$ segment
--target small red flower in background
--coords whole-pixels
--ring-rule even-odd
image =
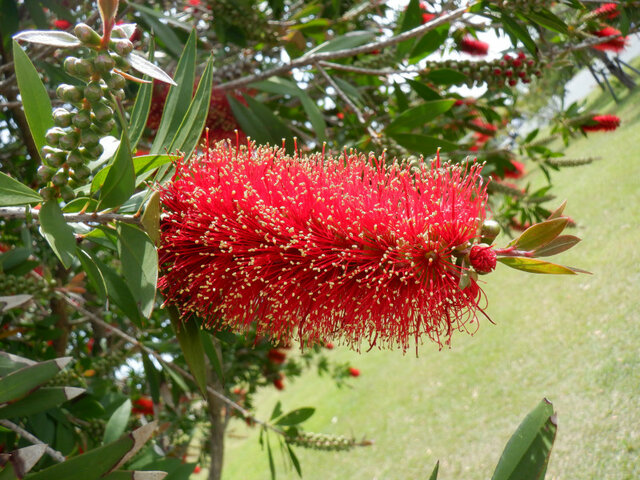
[[[278,377],[273,380],[273,384],[276,389],[282,391],[280,390],[284,390],[285,387],[284,382],[284,375],[280,373],[279,377]]]
[[[504,169],[504,178],[519,179],[525,175],[526,171],[524,164],[520,162],[514,160],[510,160],[510,166]]]
[[[465,36],[461,41],[459,46],[461,51],[471,55],[478,56],[484,56],[488,54],[489,44],[476,39],[470,36]]]
[[[193,473],[200,473],[201,469],[202,468],[198,465],[196,465],[193,471]]]
[[[418,171],[407,167],[385,167],[385,161],[353,152],[339,161],[319,155],[289,157],[280,149],[250,145],[238,149],[223,141],[187,162],[177,162],[174,180],[160,188],[164,210],[159,260],[163,273],[158,284],[168,303],[176,305],[185,317],[196,313],[210,325],[224,325],[243,332],[255,321],[258,335],[267,335],[286,342],[297,336],[311,343],[323,343],[339,335],[357,349],[363,341],[405,348],[425,335],[439,344],[449,343],[452,332],[478,316],[480,296],[471,297],[458,286],[462,269],[453,258],[454,249],[476,237],[478,223],[484,220],[487,196],[478,165],[424,164]]]
[[[607,114],[603,115],[595,115],[590,118],[593,123],[582,125],[581,129],[586,132],[593,131],[613,131],[617,129],[621,122],[620,118],[614,115]]]
[[[592,48],[604,51],[621,52],[626,46],[627,38],[623,36],[618,36],[618,37],[610,39],[604,42],[592,46]],[[591,33],[599,37],[607,37],[615,35],[621,35],[621,32],[613,27],[608,26],[596,31]]]
[[[436,15],[432,13],[428,12],[428,4],[424,2],[420,2],[420,6],[422,23],[423,24],[427,23],[437,17],[436,16]]]
[[[142,32],[141,31],[137,26],[135,30],[128,39],[132,42],[135,42],[140,40],[142,36]],[[121,19],[116,22],[116,25],[122,25],[128,23]]]
[[[286,353],[278,349],[270,349],[267,354],[267,357],[269,361],[275,364],[279,365],[285,362],[286,358]]]
[[[89,353],[91,353],[93,349],[95,341],[95,339],[94,338],[90,338],[87,343],[87,349]]]
[[[336,115],[338,119],[343,120],[344,118],[344,113],[342,112],[338,112]]]
[[[53,22],[53,23],[55,27],[62,30],[66,30],[72,27],[72,23],[67,20],[63,19],[58,19]]]
[[[599,17],[605,17],[609,19],[613,19],[620,15],[620,11],[618,9],[618,5],[614,3],[605,3],[593,11],[593,15]]]
[[[494,250],[488,245],[474,245],[471,249],[469,256],[471,265],[478,273],[489,273],[495,269],[497,261],[497,256]]]
[[[349,370],[349,375],[353,377],[358,377],[360,374],[360,370],[354,367],[349,367],[348,372]]]
[[[151,398],[147,397],[141,397],[133,401],[133,405],[132,412],[147,415],[153,415],[154,413],[153,402]]]
[[[329,350],[335,349],[334,348],[334,344],[330,342],[326,342],[328,343],[325,343],[325,348]]]

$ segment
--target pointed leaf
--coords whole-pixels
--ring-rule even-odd
[[[437,480],[438,473],[439,469],[439,462],[438,460],[434,468],[430,477],[429,476],[429,480]]]
[[[206,388],[207,382],[206,373],[205,354],[200,335],[200,329],[196,323],[194,318],[184,321],[181,320],[177,311],[172,309],[171,318],[174,329],[179,342],[185,359],[189,367],[190,371],[194,377],[201,392],[206,396]]]
[[[157,404],[160,400],[160,374],[147,354],[142,354],[142,358],[146,381],[147,381],[153,402]]]
[[[401,145],[411,151],[427,156],[435,154],[440,147],[443,152],[456,150],[458,148],[457,144],[431,136],[414,134],[400,133],[390,133],[389,135]]]
[[[169,146],[182,122],[190,104],[193,92],[193,87],[195,79],[196,35],[195,30],[192,30],[176,68],[174,79],[177,85],[170,88],[164,107],[160,124],[150,151],[152,153],[164,153]]]
[[[204,330],[200,330],[200,335],[204,351],[208,358],[220,382],[224,384],[224,375],[222,367],[221,353],[218,350],[214,344],[210,334]],[[217,338],[215,341],[219,342]]]
[[[541,480],[547,466],[557,429],[557,421],[552,404],[544,398],[536,408],[527,415],[508,442],[503,452],[491,480]]]
[[[313,415],[316,409],[312,407],[303,407],[289,412],[278,419],[275,423],[276,425],[287,426],[293,426],[302,423]]]
[[[227,95],[228,100],[233,114],[241,128],[247,135],[258,144],[268,144],[271,140],[269,134],[260,121],[249,108],[244,105],[238,100],[232,96]]]
[[[520,40],[531,54],[535,56],[537,55],[537,47],[535,42],[531,37],[526,28],[520,24],[513,18],[507,15],[503,12],[501,15],[502,27],[509,36],[514,46],[517,45],[517,40]]]
[[[108,172],[101,189],[98,209],[101,210],[120,206],[131,197],[135,189],[135,176],[129,141],[127,134],[123,131],[118,148],[115,154],[114,159]]]
[[[184,158],[188,159],[196,147],[201,137],[209,111],[210,99],[212,90],[213,70],[213,57],[210,56],[197,88],[196,92],[182,121],[167,151],[179,151],[184,153]]]
[[[156,421],[147,424],[109,444],[89,451],[83,454],[30,475],[28,480],[97,480],[106,474],[118,468],[136,454],[151,436],[156,427]]]
[[[448,37],[450,24],[446,23],[428,32],[416,42],[410,55],[410,64],[416,63],[423,58],[437,50],[445,42]]]
[[[153,89],[153,83],[144,83],[139,86],[139,88],[134,105],[131,111],[131,116],[129,130],[130,145],[133,150],[136,147],[142,135],[146,125],[150,109]],[[153,60],[154,45],[153,38],[149,50],[150,59]]]
[[[375,40],[375,33],[368,31],[352,31],[334,38],[321,44],[306,52],[305,56],[309,56],[318,53],[327,52],[331,52],[348,49],[360,46]]]
[[[300,478],[302,478],[302,472],[300,463],[292,448],[289,444],[286,444],[289,455],[292,463],[294,467]]]
[[[113,413],[106,424],[102,443],[107,444],[116,440],[124,433],[131,414],[132,406],[131,400],[128,397]]]
[[[52,378],[69,363],[73,359],[70,357],[62,357],[26,366],[21,368],[8,374],[0,379],[0,404],[16,400],[39,387]]]
[[[571,248],[581,241],[581,239],[575,236],[569,235],[560,235],[550,242],[545,245],[533,251],[533,256],[538,257],[550,256],[558,254],[567,250]]]
[[[24,417],[36,414],[57,406],[80,395],[85,392],[85,389],[72,387],[43,387],[36,390],[25,397],[4,407],[0,408],[0,418],[9,418]]]
[[[248,105],[248,107],[258,120],[262,126],[261,128],[266,131],[269,137],[269,142],[273,145],[281,145],[283,139],[291,140],[292,136],[291,133],[287,126],[268,107],[249,96],[245,94],[244,97]]]
[[[129,288],[120,275],[111,268],[96,257],[92,255],[91,257],[100,270],[105,281],[107,288],[108,297],[123,311],[128,318],[136,324],[136,326],[141,327],[142,323],[138,306]]]
[[[138,228],[134,226],[120,222],[117,226],[118,238],[118,252],[121,260],[124,278],[143,315],[148,318],[153,310],[155,300],[158,271],[158,259],[156,247],[147,234]]]
[[[80,46],[82,44],[79,39],[70,33],[61,31],[37,30],[19,32],[12,38],[15,40],[23,41],[31,43],[40,44],[52,47],[69,48]]]
[[[141,218],[141,222],[148,236],[156,246],[160,246],[160,217],[161,213],[160,200],[160,193],[155,190],[147,202],[143,214]]]
[[[65,268],[69,268],[72,264],[76,251],[76,240],[72,229],[66,222],[58,204],[55,200],[44,202],[39,213],[40,229],[42,234],[58,257]]]
[[[37,193],[20,182],[0,172],[0,207],[22,205],[38,203],[43,201],[42,197]]]
[[[76,255],[82,266],[84,271],[87,273],[87,277],[90,283],[99,297],[106,300],[107,294],[107,289],[104,277],[102,273],[88,253],[78,247],[76,251]]]
[[[527,229],[518,237],[508,244],[520,250],[533,250],[547,244],[559,235],[565,228],[568,222],[568,217],[561,217],[548,220],[533,225]]]
[[[454,104],[456,100],[436,100],[423,103],[417,106],[404,111],[390,122],[386,128],[387,132],[405,129],[411,129],[424,126],[429,122],[441,114],[449,110]]]
[[[497,260],[510,267],[515,269],[531,273],[548,274],[564,274],[575,275],[578,270],[573,268],[560,265],[528,257],[499,257]]]
[[[562,203],[556,210],[551,213],[547,220],[551,220],[560,217],[564,211],[565,208],[567,203],[567,200],[566,200],[562,202]]]
[[[139,52],[133,51],[128,57],[132,68],[150,77],[172,85],[176,85],[173,79],[159,67],[148,60]]]
[[[12,309],[21,307],[25,305],[33,299],[33,295],[24,294],[20,294],[20,295],[0,296],[0,313],[5,313]]]
[[[428,80],[434,83],[440,85],[448,85],[462,83],[466,82],[468,80],[467,76],[456,70],[443,68],[444,69],[437,69],[429,71],[425,76]]]
[[[47,91],[39,76],[37,71],[22,48],[14,40],[13,47],[14,64],[18,86],[20,91],[26,119],[29,125],[29,129],[39,153],[46,143],[45,138],[46,131],[53,126],[52,107]]]
[[[24,367],[34,365],[38,362],[6,352],[0,351],[0,377],[3,377],[12,372]]]

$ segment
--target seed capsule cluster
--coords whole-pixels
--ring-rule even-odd
[[[119,99],[123,99],[126,80],[119,72],[126,72],[131,66],[126,58],[133,49],[133,44],[127,39],[116,38],[110,43],[110,51],[100,50],[100,36],[86,24],[80,24],[75,27],[74,34],[88,49],[82,50],[87,52],[86,58],[70,56],[65,59],[64,68],[67,73],[81,81],[83,85],[60,84],[55,94],[68,105],[53,110],[54,126],[46,132],[45,139],[47,143],[42,150],[44,163],[38,170],[38,177],[44,185],[40,190],[41,196],[46,200],[61,197],[66,201],[71,201],[76,195],[73,189],[88,183],[91,173],[88,163],[98,158],[103,152],[103,147],[99,142],[101,138],[111,132],[115,126],[114,111],[115,105],[110,93]]]
[[[528,84],[533,76],[540,76],[543,66],[539,60],[522,52],[518,52],[516,55],[506,54],[500,59],[491,61],[467,61],[447,60],[438,63],[438,68],[449,68],[460,72],[467,76],[467,85],[471,87],[475,84],[487,83],[489,87],[503,87],[505,86],[514,87],[520,82]]]
[[[4,295],[16,295],[20,294],[35,295],[47,295],[50,291],[50,287],[43,278],[32,276],[20,276],[8,274],[0,272],[0,291]]]

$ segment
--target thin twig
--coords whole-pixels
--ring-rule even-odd
[[[62,215],[67,223],[102,224],[107,224],[116,221],[142,226],[140,217],[133,215],[121,214],[109,212],[97,212],[93,213],[66,213]],[[40,211],[31,209],[28,214],[24,207],[0,207],[0,218],[9,219],[25,219],[29,217],[38,220]]]
[[[21,437],[35,445],[40,445],[40,444],[45,446],[45,452],[52,458],[56,461],[61,463],[66,460],[64,456],[58,451],[50,447],[50,446],[16,424],[8,420],[4,419],[0,419],[0,425],[1,425],[11,430],[21,436]]]
[[[475,0],[467,5],[444,15],[438,17],[424,24],[413,29],[391,37],[386,39],[373,42],[357,47],[335,51],[327,52],[321,52],[309,55],[305,55],[290,62],[259,73],[227,82],[220,85],[216,88],[227,90],[236,88],[283,73],[288,72],[293,69],[318,63],[321,61],[326,61],[349,57],[394,45],[402,42],[422,35],[465,14],[470,7],[479,2]]]
[[[370,75],[377,75],[384,76],[398,74],[417,74],[422,73],[425,69],[376,69],[353,66],[354,65],[347,65],[331,62],[322,61],[317,64],[325,68],[329,68],[349,72]]]

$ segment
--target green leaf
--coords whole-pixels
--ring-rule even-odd
[[[352,31],[334,38],[321,44],[306,52],[305,57],[315,54],[325,52],[333,52],[352,48],[360,46],[375,40],[375,33],[368,31]]]
[[[292,137],[291,133],[287,126],[272,112],[272,110],[248,95],[243,94],[244,97],[249,109],[254,113],[257,120],[262,124],[261,128],[266,131],[269,137],[269,142],[273,145],[282,145],[283,139],[291,139]]]
[[[36,365],[34,361],[17,355],[11,354],[7,352],[0,351],[0,377],[3,377],[10,373],[26,366]]]
[[[142,323],[139,309],[137,303],[127,285],[119,274],[114,271],[111,267],[105,264],[96,257],[92,255],[93,260],[100,270],[104,278],[107,289],[109,299],[113,301],[125,314],[128,318],[136,324],[136,326],[141,327]]]
[[[24,31],[17,34],[13,37],[15,43],[16,40],[45,45],[50,47],[69,48],[78,47],[82,44],[75,35],[67,32],[51,30],[33,30],[29,31]]]
[[[135,455],[151,436],[156,427],[156,422],[151,422],[107,445],[89,451],[81,455],[77,456],[28,476],[28,480],[97,480],[107,473],[117,469]]]
[[[41,208],[39,214],[40,225],[42,234],[58,257],[65,268],[70,268],[76,252],[76,240],[72,229],[66,222],[58,204],[55,200],[44,202]]]
[[[132,406],[131,400],[128,397],[114,412],[109,419],[106,424],[102,443],[107,444],[116,440],[124,433],[131,414]]]
[[[292,463],[294,467],[300,478],[302,478],[302,472],[300,463],[292,448],[289,444],[286,444],[289,455]]]
[[[200,330],[200,336],[204,351],[208,358],[211,364],[214,369],[217,376],[221,383],[224,383],[224,373],[222,367],[222,363],[221,354],[218,350],[214,344],[210,334],[204,330]],[[215,342],[218,342],[217,338]]]
[[[0,254],[0,271],[5,273],[9,273],[17,267],[27,261],[30,256],[32,252],[30,249],[22,247],[17,247],[6,251]]]
[[[175,309],[170,309],[170,317],[185,359],[193,376],[196,380],[197,385],[202,393],[206,396],[206,388],[207,382],[206,373],[205,354],[204,349],[200,335],[200,329],[193,317],[185,321],[179,319],[179,315]]]
[[[270,471],[271,479],[275,480],[276,477],[274,460],[273,459],[272,451],[270,445],[268,431],[266,434],[266,439],[268,458]]]
[[[444,68],[440,69],[431,70],[424,76],[429,80],[435,84],[442,85],[450,85],[455,84],[462,83],[467,81],[467,76],[456,70]]]
[[[57,406],[80,395],[85,392],[85,389],[72,387],[44,387],[36,390],[25,397],[4,407],[0,408],[0,418],[11,418],[24,417],[36,414]]]
[[[525,27],[521,25],[513,18],[507,15],[503,12],[501,15],[502,27],[511,39],[513,44],[517,46],[517,40],[520,40],[532,55],[537,55],[537,47],[535,42],[531,37]]]
[[[581,239],[575,236],[569,235],[560,235],[545,245],[534,250],[533,255],[536,257],[542,257],[555,255],[565,251],[571,248],[581,241]]]
[[[429,480],[437,480],[438,473],[439,469],[439,462],[438,460],[433,470],[431,476],[430,474]]]
[[[1,172],[0,173],[0,206],[12,206],[39,203],[43,200],[40,195],[18,181]]]
[[[167,472],[159,471],[130,471],[120,470],[109,473],[100,480],[163,480],[168,474]],[[184,468],[189,474],[193,472],[193,464],[188,464],[188,467],[186,464],[179,467]],[[176,471],[173,471],[170,478],[177,480],[177,479],[182,478],[186,479],[189,476],[182,477],[176,474]]]
[[[172,85],[176,85],[173,79],[159,67],[148,60],[141,54],[133,50],[127,58],[130,62],[132,68],[153,78]]]
[[[213,57],[210,56],[197,88],[196,92],[182,121],[167,151],[179,151],[184,153],[184,158],[188,159],[196,147],[201,137],[208,113],[212,88],[213,70]]]
[[[557,420],[551,403],[544,398],[535,409],[530,412],[507,443],[492,477],[492,480],[539,480],[543,478],[557,431]]]
[[[123,131],[118,148],[115,154],[114,159],[108,172],[101,189],[98,209],[101,210],[120,206],[131,197],[135,189],[135,176],[129,141],[127,134]]]
[[[435,100],[423,103],[417,106],[404,111],[390,122],[386,128],[386,132],[406,129],[411,129],[423,126],[441,114],[449,110],[454,104],[456,100]]]
[[[177,86],[170,87],[164,107],[160,124],[150,151],[152,153],[165,153],[179,128],[188,109],[192,98],[195,75],[196,41],[196,32],[194,28],[191,33],[178,63],[174,77]]]
[[[143,226],[145,231],[155,246],[160,246],[160,240],[161,236],[160,229],[160,217],[161,213],[160,198],[160,192],[154,191],[147,202],[143,213],[140,220]]]
[[[277,401],[272,411],[272,413],[269,420],[273,420],[281,416],[283,412],[281,406],[282,406],[281,401]]]
[[[254,115],[252,111],[235,98],[227,94],[227,98],[234,116],[245,133],[258,144],[264,144],[269,143],[271,139],[267,131],[260,122],[258,118]]]
[[[550,30],[563,34],[568,34],[568,28],[564,21],[550,11],[544,8],[538,8],[536,9],[531,9],[525,14],[522,15],[529,20]]]
[[[518,237],[508,244],[520,250],[533,250],[545,245],[562,233],[568,223],[568,217],[561,217],[548,220],[533,225],[527,229]]]
[[[37,71],[22,48],[14,40],[13,47],[14,66],[18,85],[20,91],[26,118],[29,125],[29,129],[39,153],[42,147],[46,145],[45,136],[48,129],[53,127],[52,106],[47,91],[40,78]]]
[[[183,378],[173,370],[164,362],[159,360],[164,370],[179,388],[183,390],[186,393],[190,392],[190,389]]]
[[[303,422],[312,416],[315,412],[315,408],[311,407],[303,407],[289,412],[278,419],[275,423],[276,425],[285,426],[292,426],[297,425]]]
[[[83,269],[87,274],[88,279],[98,296],[103,299],[107,299],[107,289],[104,277],[102,273],[88,253],[78,247],[76,251],[76,255],[81,264]]]
[[[105,409],[95,396],[91,394],[86,394],[67,405],[66,407],[73,416],[85,420],[103,417],[106,413]]]
[[[135,226],[119,222],[117,226],[118,238],[118,251],[122,266],[124,278],[143,315],[149,318],[153,310],[155,300],[158,271],[158,259],[156,247],[147,234]]]
[[[147,178],[149,173],[152,172],[161,166],[172,161],[176,157],[172,155],[149,154],[133,157],[133,165],[136,178],[135,183],[137,187],[143,180]],[[91,191],[94,192],[101,188],[111,169],[112,165],[108,165],[97,173],[92,181]]]
[[[506,265],[512,268],[530,273],[547,274],[562,274],[575,275],[578,270],[573,268],[560,265],[528,257],[499,257],[497,260]]]
[[[400,22],[400,27],[395,33],[397,34],[408,31],[421,25],[422,21],[422,13],[419,1],[417,0],[411,0],[402,14],[402,21]],[[419,41],[412,38],[399,43],[396,48],[396,59],[401,60],[411,51],[413,46]]]
[[[160,403],[160,385],[161,379],[160,375],[158,371],[150,359],[148,355],[143,353],[142,356],[143,365],[145,372],[145,377],[149,386],[149,390],[154,403]]]
[[[441,25],[435,29],[428,32],[416,42],[410,55],[410,64],[416,63],[423,58],[437,50],[445,42],[449,35],[450,24],[446,23]]]
[[[442,99],[439,93],[426,85],[418,81],[408,79],[407,82],[412,88],[423,100],[428,101]]]
[[[133,150],[136,147],[145,129],[150,109],[153,89],[153,83],[142,83],[139,88],[134,105],[131,111],[131,116],[129,130],[130,145]],[[154,47],[153,38],[149,48],[149,55],[151,60],[153,60]]]
[[[181,55],[180,48],[182,44],[181,40],[172,29],[166,24],[177,23],[186,31],[189,27],[185,24],[181,24],[174,21],[171,17],[167,17],[162,11],[158,11],[143,4],[133,3],[130,6],[139,11],[141,17],[154,33],[156,38],[161,39],[167,50],[176,58]]]
[[[411,151],[421,154],[425,157],[436,153],[439,146],[444,151],[452,151],[458,148],[457,144],[431,136],[403,133],[392,133],[388,134],[401,145]]]
[[[12,372],[0,379],[0,404],[16,400],[39,387],[52,378],[69,363],[73,359],[70,357],[63,357],[25,366]]]

